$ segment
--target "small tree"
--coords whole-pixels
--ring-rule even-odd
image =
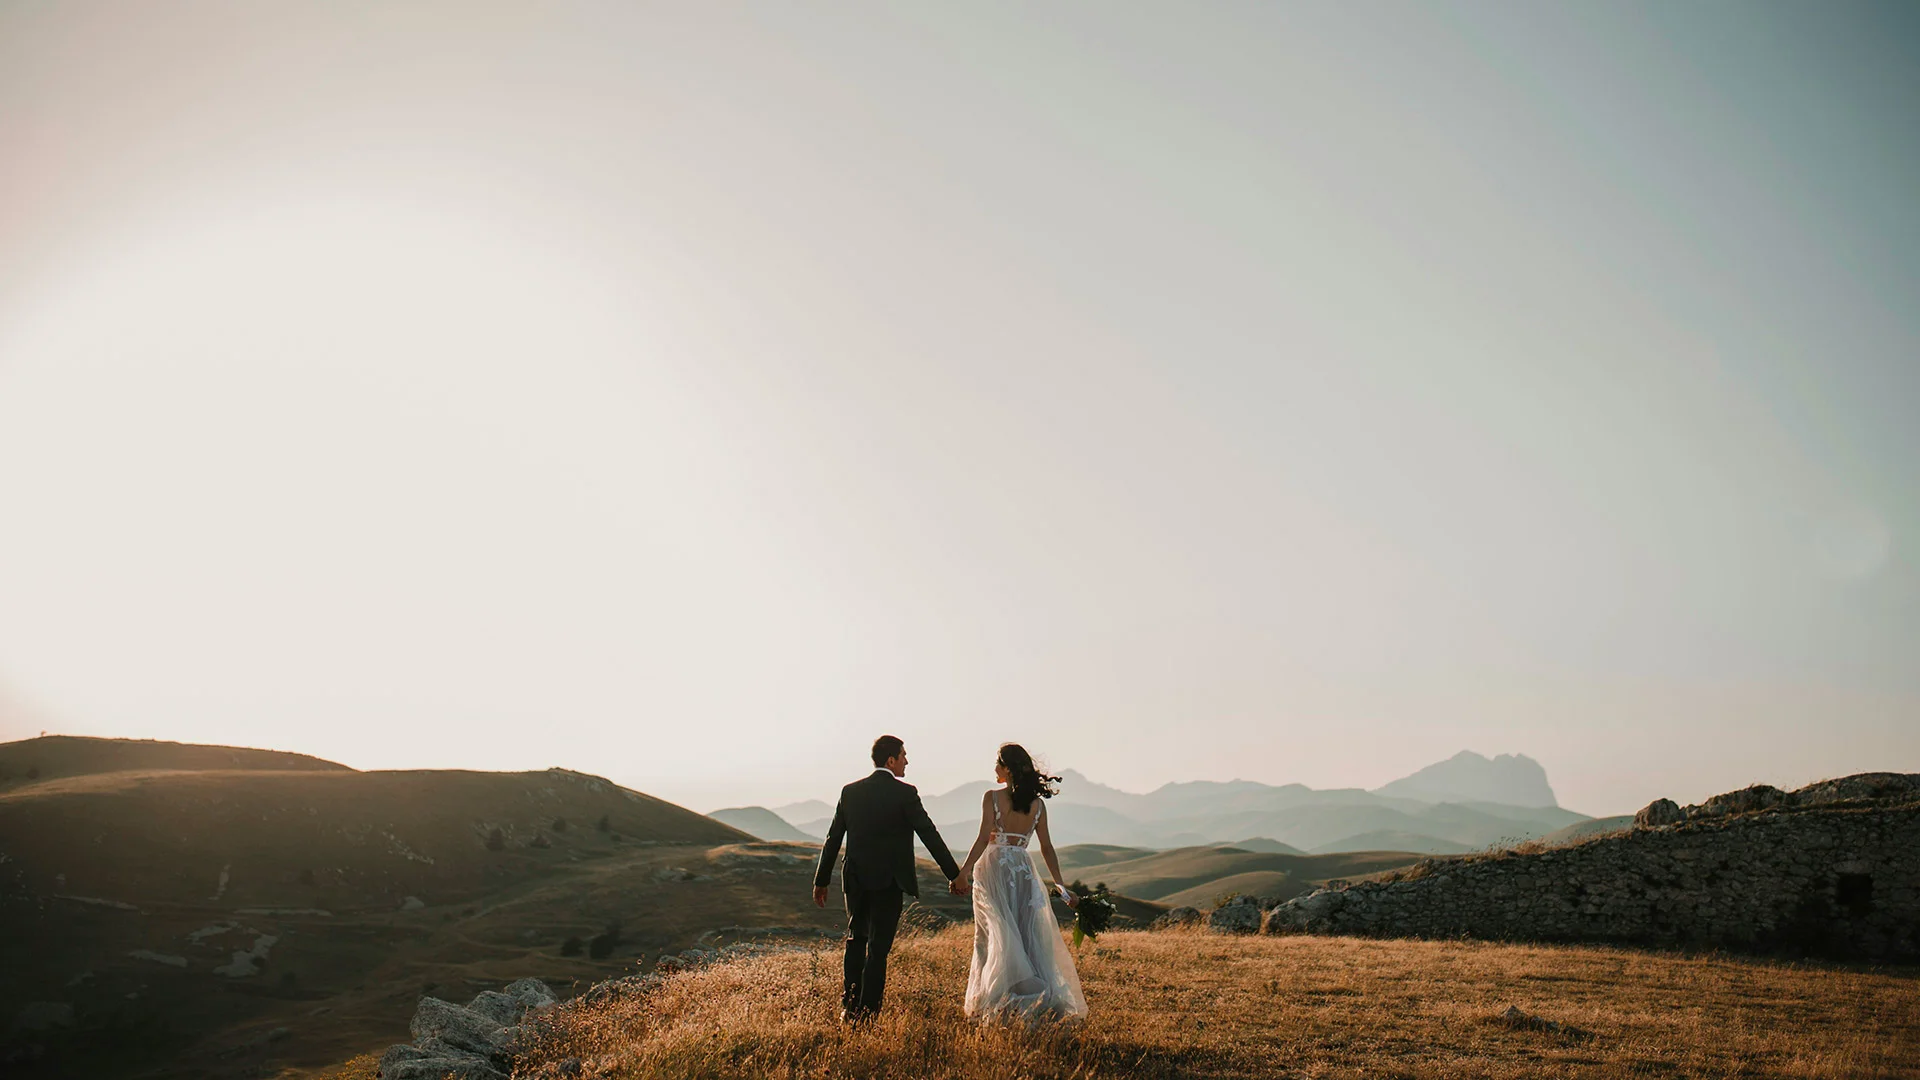
[[[589,957],[596,960],[607,958],[621,941],[620,924],[616,921],[609,924],[603,933],[594,937],[588,944]]]
[[[31,780],[37,779],[41,776],[41,771],[38,765],[33,765],[28,768],[26,772],[26,777]]]
[[[491,851],[502,851],[506,845],[506,840],[503,830],[497,826],[490,830],[485,843],[486,848]]]
[[[612,827],[608,816],[603,814],[596,823],[595,827],[597,831],[604,833],[610,832]]]
[[[552,822],[551,829],[557,833],[562,833],[566,831],[568,827],[568,821],[563,817],[558,817]]]
[[[561,943],[560,954],[564,957],[571,957],[578,956],[582,951],[585,944],[579,936],[569,936]]]

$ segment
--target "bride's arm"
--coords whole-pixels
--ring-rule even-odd
[[[1036,833],[1040,843],[1043,858],[1055,884],[1063,894],[1069,907],[1076,907],[1077,899],[1066,886],[1051,839],[1044,810],[1044,803],[1040,803],[1041,809],[1036,822]]]
[[[991,818],[991,805],[992,793],[990,789],[983,798],[981,823],[975,840],[956,880],[962,882],[970,882],[972,869],[985,850],[989,843],[992,825]]]

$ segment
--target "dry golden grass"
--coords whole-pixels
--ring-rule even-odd
[[[1014,1029],[971,1025],[959,1011],[970,933],[965,927],[900,941],[891,967],[886,1011],[872,1026],[849,1030],[835,1020],[840,961],[834,949],[743,960],[676,977],[653,998],[557,1010],[539,1055],[522,1074],[571,1055],[587,1059],[587,1074],[651,1080],[730,1077],[1033,1080],[1106,1077],[1521,1078],[1723,1077],[1858,1080],[1920,1077],[1920,982],[1913,971],[1874,972],[1595,948],[1301,937],[1224,938],[1199,932],[1113,933],[1083,950],[1079,962],[1093,1015],[1079,1028]],[[1548,1031],[1507,1025],[1498,1016],[1510,1005],[1578,1031]]]
[[[372,1054],[361,1054],[344,1063],[312,1074],[320,1080],[379,1080],[379,1056]]]

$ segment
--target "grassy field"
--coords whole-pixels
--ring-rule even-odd
[[[586,1059],[585,1075],[666,1080],[700,1077],[994,1078],[1197,1077],[1426,1078],[1650,1077],[1863,1080],[1920,1077],[1920,971],[1870,971],[1593,948],[1299,937],[1222,938],[1202,931],[1112,933],[1082,950],[1080,964],[1093,1015],[1079,1028],[1031,1030],[973,1026],[959,1012],[970,932],[958,929],[902,940],[894,956],[887,1011],[872,1027],[849,1030],[835,1020],[839,957],[832,948],[746,960],[677,977],[653,999],[558,1010],[539,1058],[523,1065],[523,1076],[572,1055]],[[329,1075],[344,1079],[372,1076],[372,1058],[363,1058]],[[1559,1028],[1502,1020],[1510,1005]]]
[[[1173,906],[1211,907],[1222,894],[1236,893],[1285,899],[1304,894],[1332,878],[1352,878],[1411,865],[1423,857],[1409,852],[1359,852],[1319,855],[1287,854],[1250,851],[1225,845],[1195,846],[1162,851],[1077,845],[1062,851],[1063,871],[1088,883],[1105,882],[1116,892]]]

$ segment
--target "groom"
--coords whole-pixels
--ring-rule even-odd
[[[908,761],[901,738],[885,734],[874,742],[870,756],[876,768],[871,775],[844,787],[820,855],[814,881],[814,902],[824,908],[835,859],[844,837],[847,841],[843,888],[848,916],[848,933],[845,947],[842,1019],[861,1020],[875,1015],[882,1005],[887,961],[906,894],[918,895],[912,837],[917,833],[951,883],[961,872],[923,806],[915,788],[902,780]]]

